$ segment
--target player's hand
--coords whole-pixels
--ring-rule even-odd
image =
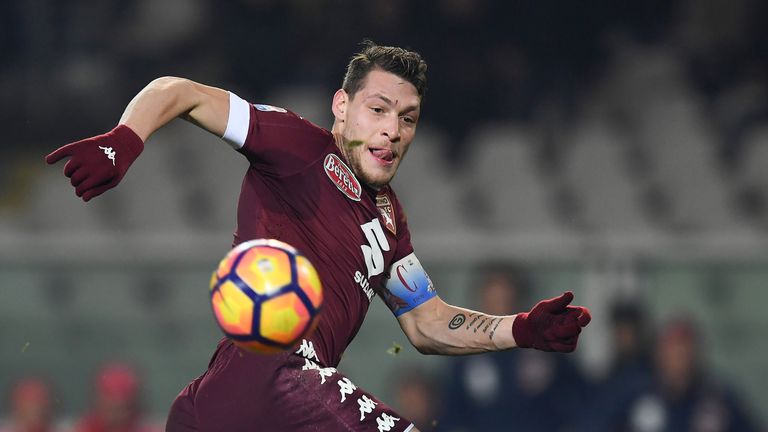
[[[130,166],[143,150],[144,145],[142,140],[135,132],[125,125],[119,125],[107,133],[68,144],[47,155],[45,159],[48,164],[53,164],[66,157],[70,158],[64,167],[64,175],[69,178],[77,196],[82,198],[86,202],[118,184],[122,179]]]
[[[513,336],[518,347],[525,348],[533,348],[544,351],[571,352],[575,350],[582,327],[586,326],[592,320],[588,308],[577,306],[569,306],[574,297],[573,293],[569,291],[556,298],[540,301],[530,312],[518,314],[513,323]]]

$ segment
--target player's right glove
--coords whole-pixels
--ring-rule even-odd
[[[540,301],[530,312],[517,314],[513,326],[513,336],[519,348],[533,348],[545,351],[572,352],[576,347],[581,329],[591,321],[591,315],[587,308],[579,306],[569,306],[574,297],[573,293],[569,291],[556,298]]]
[[[68,144],[47,155],[45,159],[48,164],[53,164],[66,157],[71,157],[64,167],[64,175],[69,178],[77,196],[82,198],[86,202],[118,184],[122,179],[130,166],[143,150],[144,145],[142,140],[132,129],[124,125],[119,125],[107,133]]]

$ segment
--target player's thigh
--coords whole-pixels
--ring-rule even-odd
[[[317,431],[343,431],[410,432],[414,431],[410,422],[370,394],[359,388],[349,379],[332,368],[324,368],[314,362],[290,353],[273,356],[261,356],[243,352],[230,344],[223,344],[216,352],[207,372],[200,378],[197,388],[190,388],[190,398],[182,398],[175,404],[168,421],[180,432],[188,432],[183,426],[196,422],[196,430],[202,432],[226,431],[231,432],[273,431],[286,432]],[[193,413],[189,413],[189,399]]]
[[[189,383],[177,396],[171,406],[166,422],[165,432],[198,432],[199,430],[194,404],[194,396],[204,376],[201,376]]]
[[[387,405],[356,385],[347,377],[333,368],[324,368],[309,360],[299,359],[301,365],[293,365],[283,370],[276,384],[280,389],[276,406],[285,406],[288,415],[284,417],[284,431],[315,430],[397,432],[416,431],[410,421],[404,418]]]
[[[270,356],[263,356],[245,352],[230,343],[220,345],[206,373],[202,376],[193,398],[194,412],[199,431],[204,432],[226,431],[230,432],[273,431],[281,430],[271,424],[274,401],[274,391],[273,380],[286,355]]]
[[[183,391],[174,401],[171,407],[166,423],[165,432],[197,432],[199,431],[193,404],[191,398],[185,395]]]

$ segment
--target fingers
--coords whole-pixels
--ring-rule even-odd
[[[573,293],[571,291],[567,291],[560,296],[555,298],[543,301],[544,308],[547,312],[554,313],[558,313],[564,311],[569,304],[570,304],[574,297]]]
[[[590,322],[591,318],[591,314],[587,308],[578,306],[567,306],[564,312],[558,315],[545,338],[547,341],[546,346],[548,350],[560,352],[570,352],[575,351],[582,328]]]
[[[573,338],[577,336],[581,333],[581,326],[579,326],[577,322],[570,323],[558,326],[553,329],[553,333],[556,338],[560,340],[564,340]]]
[[[73,187],[77,188],[87,177],[87,171],[82,169],[75,171],[71,177],[70,182]]]
[[[577,307],[579,308],[581,313],[578,317],[578,322],[581,327],[584,327],[589,324],[591,320],[591,316],[590,312],[587,308],[583,307]]]
[[[560,352],[571,352],[576,348],[581,330],[581,328],[575,325],[575,322],[573,327],[565,328],[559,330],[559,335],[554,331],[556,338],[549,341],[547,344],[552,350]]]
[[[73,159],[71,159],[65,164],[64,169],[64,175],[68,177],[71,177],[72,175],[81,165],[80,161],[76,161]]]
[[[119,181],[119,177],[113,177],[110,182],[89,190],[83,194],[82,199],[86,202],[95,197],[112,188],[117,185]]]
[[[570,323],[578,323],[580,327],[584,327],[591,322],[591,315],[589,311],[586,307],[578,306],[568,306],[565,311],[565,312],[560,315],[566,316],[563,322]]]
[[[88,191],[92,189],[108,183],[112,181],[116,177],[114,173],[110,173],[110,172],[106,170],[102,170],[88,176],[77,185],[75,192],[77,196],[82,197]]]
[[[72,151],[74,143],[68,144],[57,149],[51,153],[46,156],[45,161],[49,164],[53,164],[64,158],[72,155]]]

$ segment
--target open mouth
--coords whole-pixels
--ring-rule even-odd
[[[379,148],[368,148],[369,151],[375,159],[377,159],[379,162],[387,165],[392,163],[395,159],[395,155],[393,151],[389,149]]]

